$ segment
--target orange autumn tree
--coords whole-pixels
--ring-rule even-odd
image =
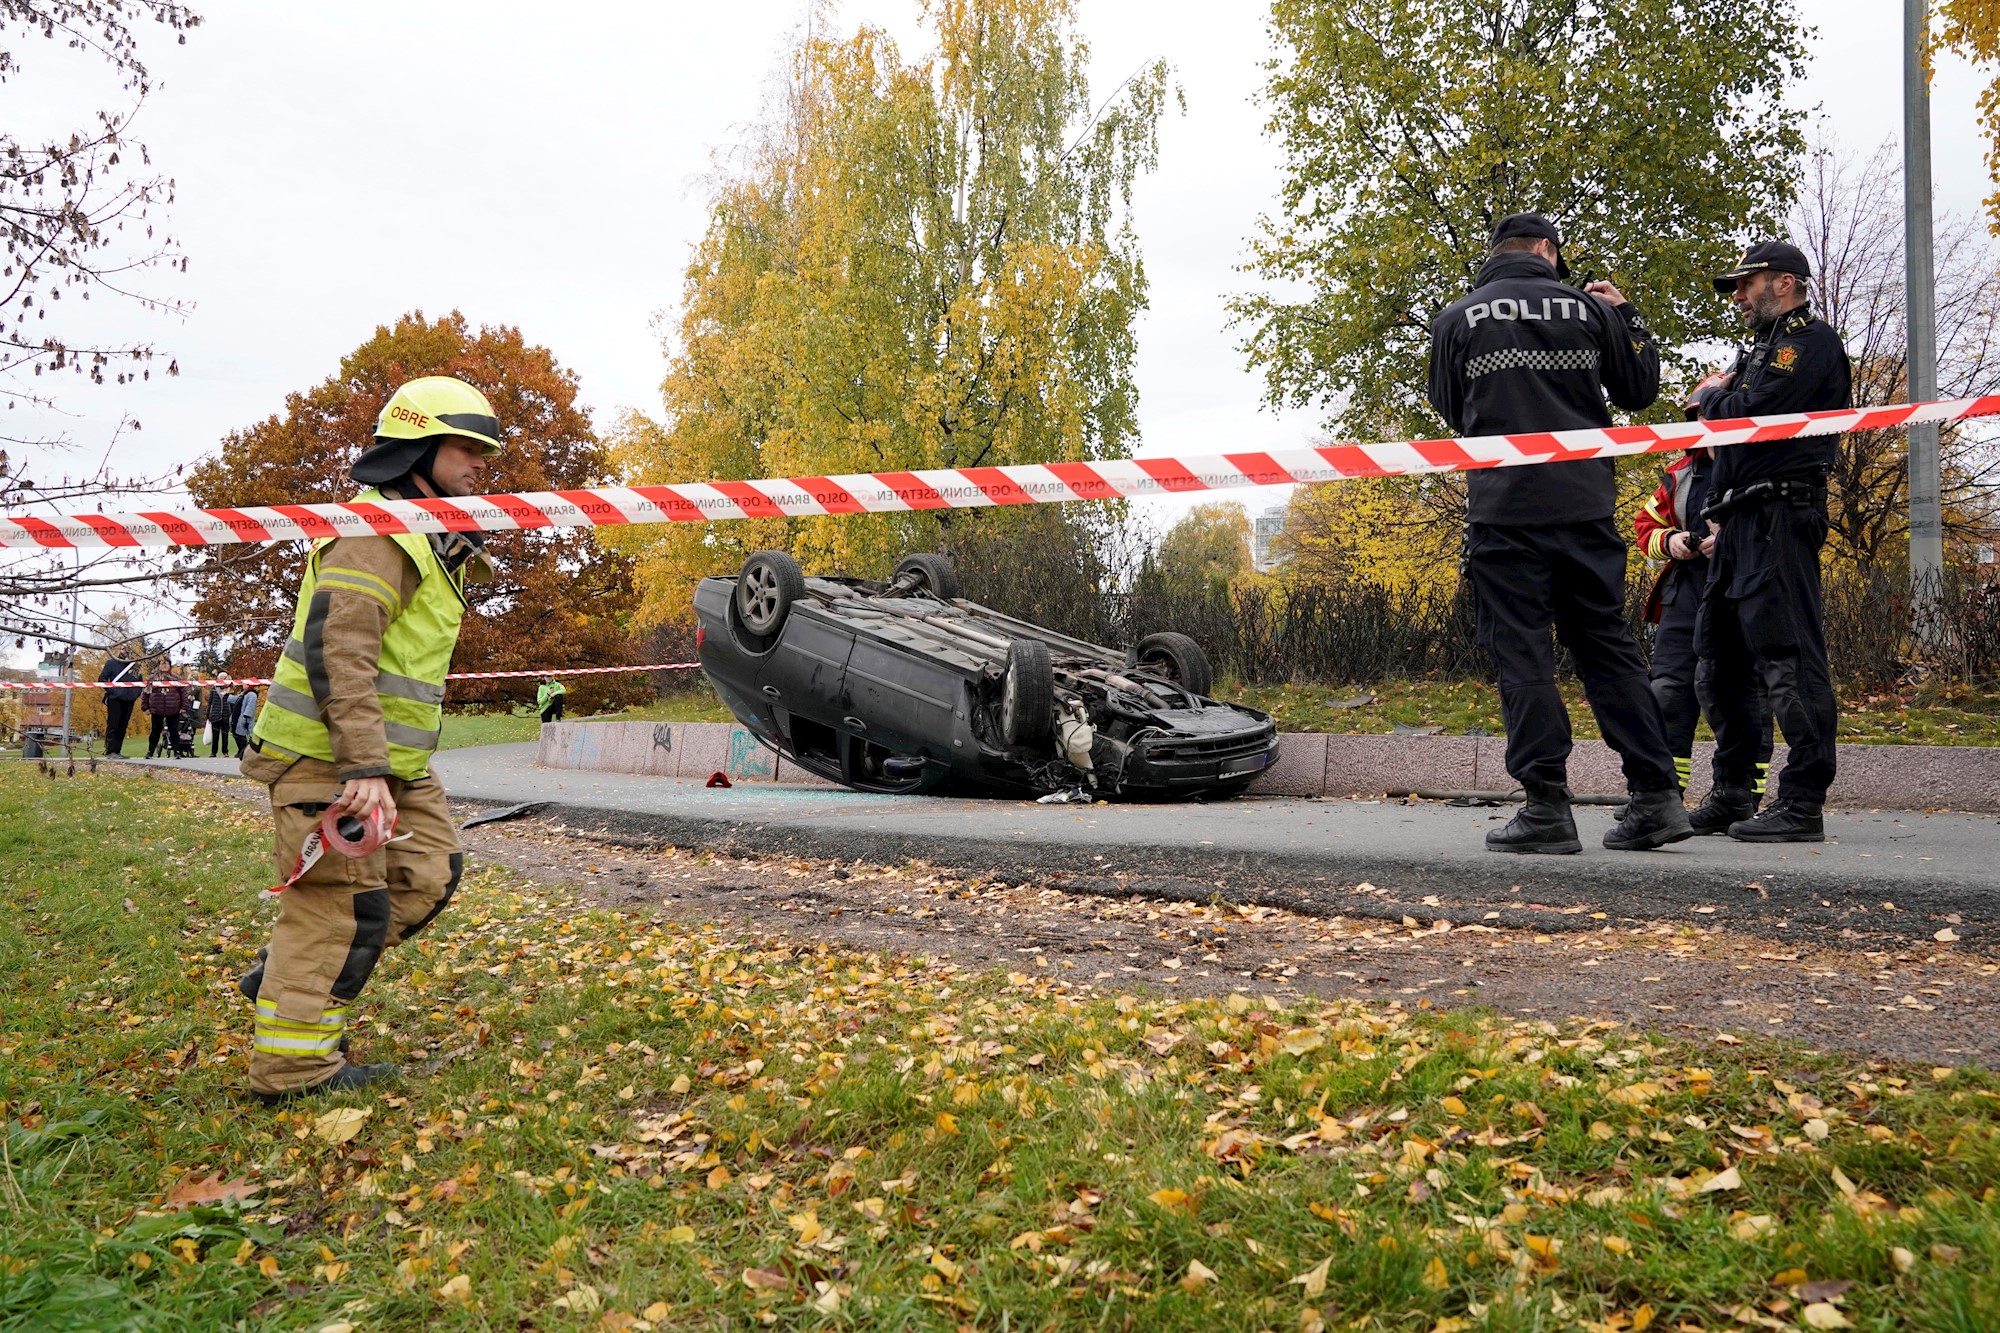
[[[506,447],[483,476],[485,491],[510,492],[595,486],[611,479],[606,454],[577,398],[578,380],[545,348],[526,344],[518,328],[472,327],[458,311],[432,322],[418,311],[374,332],[322,385],[287,396],[284,412],[230,435],[188,474],[189,494],[203,508],[349,500],[359,489],[346,475],[356,456],[370,444],[378,413],[398,385],[422,375],[453,375],[482,390],[496,409]],[[636,599],[629,559],[597,544],[589,530],[494,533],[488,546],[501,570],[498,582],[468,587],[472,611],[462,629],[453,669],[496,671],[623,664],[630,661],[627,630]],[[213,637],[232,673],[268,675],[288,634],[306,547],[280,542],[247,554],[237,547],[195,553],[196,620],[216,627]],[[579,677],[569,682],[577,711],[650,698],[648,678],[636,674]],[[453,682],[450,700],[505,702],[532,699],[536,681]]]

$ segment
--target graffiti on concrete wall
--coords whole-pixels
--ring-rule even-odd
[[[729,757],[726,771],[734,778],[773,780],[776,775],[776,757],[760,744],[750,732],[741,728],[732,728],[730,732]]]

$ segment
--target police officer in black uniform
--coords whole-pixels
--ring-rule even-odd
[[[1648,599],[1646,615],[1656,626],[1649,675],[1683,790],[1690,780],[1693,741],[1702,716],[1696,686],[1698,659],[1695,642],[1696,628],[1709,577],[1709,560],[1703,544],[1708,531],[1700,516],[1709,497],[1715,450],[1694,447],[1683,462],[1668,469],[1663,486],[1641,514],[1658,523],[1671,516],[1674,525],[1640,540],[1642,551],[1666,560]],[[1773,745],[1771,714],[1760,675],[1752,674],[1750,707],[1758,722],[1759,746],[1749,795],[1753,806],[1762,800]],[[1741,815],[1711,824],[1700,808],[1689,817],[1696,835],[1722,834]]]
[[[1480,638],[1494,659],[1508,734],[1506,768],[1525,790],[1526,805],[1503,829],[1487,833],[1487,847],[1506,852],[1574,853],[1580,850],[1566,779],[1572,727],[1554,678],[1552,629],[1574,656],[1603,736],[1620,755],[1631,796],[1625,815],[1604,837],[1604,846],[1619,850],[1657,847],[1692,836],[1658,707],[1647,683],[1646,668],[1624,621],[1626,545],[1614,522],[1615,478],[1611,459],[1589,459],[1477,470],[1468,475],[1467,573],[1476,593]],[[1610,426],[1606,400],[1626,410],[1642,410],[1658,397],[1659,352],[1638,310],[1608,281],[1569,287],[1557,228],[1538,214],[1503,218],[1471,292],[1433,321],[1428,396],[1437,411],[1461,436]]]
[[[1725,826],[1732,839],[1762,842],[1822,842],[1822,803],[1835,775],[1837,717],[1824,640],[1819,554],[1828,532],[1826,483],[1839,437],[1823,436],[1717,448],[1706,514],[1712,567],[1697,625],[1697,692],[1717,734],[1713,788],[1693,817],[1698,825]],[[1712,280],[1718,292],[1729,294],[1755,338],[1730,371],[1699,386],[1692,400],[1705,420],[1851,407],[1851,363],[1840,335],[1807,308],[1808,261],[1798,247],[1775,241],[1752,246],[1734,267]],[[1753,680],[1760,674],[1789,750],[1775,802],[1756,813],[1749,787],[1760,741]]]

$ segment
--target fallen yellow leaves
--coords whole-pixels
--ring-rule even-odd
[[[1006,991],[991,977],[816,946],[749,944],[718,931],[647,927],[643,913],[573,918],[549,942],[497,924],[487,936],[432,936],[421,953],[427,989],[383,1025],[470,1027],[489,995],[560,994],[570,1029],[546,1044],[547,1021],[494,1017],[494,1047],[401,1101],[292,1114],[275,1148],[184,1149],[191,1167],[138,1178],[171,1209],[250,1199],[254,1174],[296,1226],[259,1262],[249,1240],[158,1240],[117,1277],[165,1286],[202,1259],[241,1284],[247,1263],[295,1288],[340,1283],[310,1307],[372,1329],[383,1311],[339,1305],[365,1292],[473,1304],[570,1326],[607,1330],[700,1321],[707,1297],[774,1326],[882,1326],[886,1300],[935,1302],[933,1315],[982,1327],[1030,1282],[1063,1300],[1194,1299],[1222,1325],[1298,1331],[1390,1320],[1421,1333],[1415,1303],[1446,1333],[1507,1321],[1456,1299],[1556,1301],[1546,1326],[1640,1333],[1676,1322],[1632,1301],[1680,1281],[1689,1234],[1733,1237],[1717,1260],[1760,1276],[1785,1263],[1831,1264],[1812,1235],[1827,1181],[1849,1200],[1864,1192],[1831,1164],[1848,1161],[1923,1223],[1887,1215],[1861,1266],[1914,1294],[1956,1253],[1927,1249],[1934,1203],[1866,1155],[1873,1139],[1951,1156],[1949,1134],[1924,1138],[1880,1071],[1797,1079],[1806,1092],[1731,1058],[1697,1071],[1704,1054],[1676,1039],[1591,1025],[1429,1016],[1376,1003],[1107,997],[1024,974]],[[1846,1328],[1838,1295],[1816,1298],[1802,1267],[1755,1299],[1794,1328]],[[1397,1270],[1398,1309],[1331,1274],[1331,1259]],[[517,1280],[501,1262],[455,1271],[465,1239],[526,1254]],[[1953,1073],[1915,1090],[1925,1097],[1980,1096],[1978,1079]],[[1682,1300],[1669,1307],[1692,1326],[1732,1327]],[[440,1051],[461,1037],[411,1035]],[[227,999],[219,962],[204,981]]]
[[[1313,1268],[1290,1278],[1288,1284],[1302,1285],[1304,1297],[1309,1300],[1317,1299],[1325,1293],[1332,1255]]]
[[[312,1128],[313,1135],[326,1143],[338,1145],[351,1141],[357,1136],[373,1112],[373,1108],[342,1107],[330,1110],[315,1118]]]
[[[1698,1187],[1698,1192],[1705,1194],[1730,1191],[1742,1188],[1743,1183],[1739,1170],[1733,1166],[1713,1176]]]
[[[1651,1102],[1664,1094],[1665,1089],[1661,1084],[1648,1081],[1639,1081],[1628,1085],[1610,1090],[1604,1095],[1610,1100],[1621,1104],[1637,1106]]]
[[[1770,1231],[1775,1226],[1775,1218],[1770,1215],[1749,1215],[1738,1212],[1731,1223],[1731,1235],[1738,1240],[1751,1240]]]

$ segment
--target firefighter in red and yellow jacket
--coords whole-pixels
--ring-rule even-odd
[[[1710,449],[1692,449],[1670,465],[1651,499],[1636,513],[1633,523],[1638,549],[1647,559],[1662,563],[1645,607],[1645,619],[1656,626],[1649,680],[1661,711],[1680,786],[1684,792],[1689,783],[1694,736],[1701,717],[1696,688],[1697,660],[1694,638],[1696,617],[1708,579],[1710,551],[1714,540],[1697,518],[1706,503],[1712,456]],[[1771,711],[1760,681],[1756,686],[1756,715],[1761,719],[1763,738],[1753,781],[1754,797],[1761,803],[1772,750]],[[1703,808],[1689,815],[1696,834],[1725,834],[1729,821],[1705,820]]]

